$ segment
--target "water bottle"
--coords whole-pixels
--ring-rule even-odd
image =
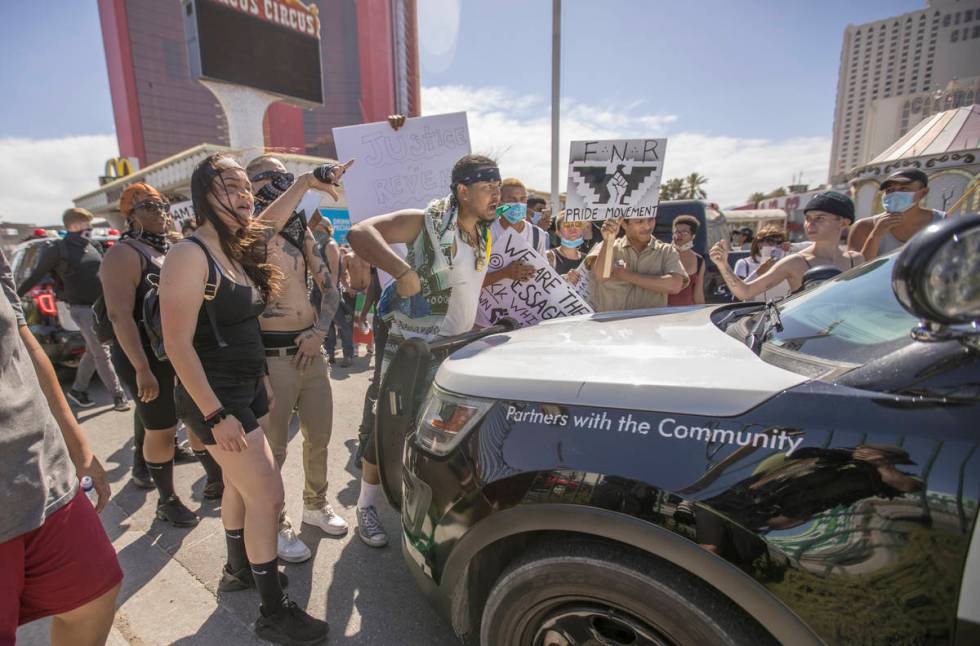
[[[89,476],[83,476],[80,481],[80,485],[83,491],[94,507],[98,505],[98,495],[94,487],[94,480]]]

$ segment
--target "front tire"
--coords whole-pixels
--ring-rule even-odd
[[[634,551],[630,548],[601,542],[565,539],[540,546],[508,567],[497,580],[487,599],[481,622],[481,646],[533,646],[708,645],[770,644],[776,643],[762,628],[724,597],[676,567]]]

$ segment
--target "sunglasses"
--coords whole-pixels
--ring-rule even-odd
[[[766,237],[761,239],[761,242],[767,242],[777,244],[782,244],[786,241],[783,237],[775,236],[773,237]]]
[[[148,201],[141,202],[133,206],[133,211],[141,209],[150,212],[154,212],[169,213],[170,209],[170,203],[153,200],[146,200]]]

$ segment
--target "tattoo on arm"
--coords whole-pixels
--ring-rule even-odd
[[[335,287],[329,270],[321,255],[315,252],[312,240],[312,235],[308,235],[304,250],[311,275],[314,282],[321,292],[321,301],[315,328],[319,333],[326,335],[333,320],[340,303],[340,297],[339,290]]]

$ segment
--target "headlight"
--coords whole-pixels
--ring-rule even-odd
[[[980,216],[962,216],[926,228],[909,241],[896,260],[892,275],[892,286],[898,301],[913,315],[928,322],[941,325],[959,325],[971,323],[980,319]]]
[[[473,428],[492,406],[493,401],[452,394],[433,386],[420,419],[416,441],[421,448],[436,455],[446,455],[457,446],[465,434]]]
[[[924,295],[932,308],[952,319],[963,322],[974,319],[980,311],[980,226],[949,239],[935,254],[927,265]]]

